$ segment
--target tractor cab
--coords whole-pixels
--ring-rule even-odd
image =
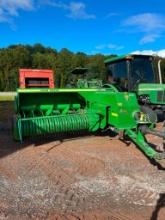
[[[84,88],[91,88],[95,89],[96,88],[101,88],[102,86],[102,80],[96,79],[88,79],[88,77],[89,69],[87,68],[82,68],[78,67],[74,69],[73,69],[71,73],[73,74],[73,79],[69,85],[67,85],[67,87],[71,87]]]
[[[154,73],[153,69],[153,65],[152,63],[153,59],[152,56],[133,55],[130,55],[126,56],[122,56],[107,60],[105,62],[107,70],[107,77],[109,82],[115,84],[117,84],[120,89],[126,91],[135,91],[138,89],[138,85],[141,83],[159,83],[159,80]]]
[[[163,68],[161,64],[161,59],[148,55],[139,55],[131,54],[129,55],[121,56],[106,60],[105,63],[107,71],[107,76],[108,82],[113,84],[117,87],[119,91],[123,91],[134,92],[137,94],[140,105],[146,105],[160,113],[164,116],[165,106],[165,68],[163,72]]]

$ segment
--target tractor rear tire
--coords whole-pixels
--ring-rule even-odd
[[[163,110],[157,109],[155,111],[156,115],[157,113],[158,122],[163,122],[165,119],[165,114]]]

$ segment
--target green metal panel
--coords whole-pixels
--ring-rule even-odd
[[[141,95],[148,95],[150,99],[150,102],[153,104],[158,104],[162,105],[165,104],[165,84],[139,84],[138,89],[138,93],[139,97]]]
[[[104,62],[105,64],[109,63],[113,62],[111,63],[116,62],[121,60],[125,60],[129,55],[120,55],[122,56],[118,56],[106,59]]]
[[[89,107],[97,112],[97,114],[102,115],[103,119],[101,119],[104,121],[107,115],[108,119],[105,124],[102,121],[101,126],[101,128],[106,127],[104,126],[110,125],[118,127],[120,129],[127,129],[131,127],[136,127],[136,122],[134,118],[135,111],[136,112],[140,112],[140,111],[135,94],[131,93],[112,92],[107,90],[108,91],[98,91],[94,93],[86,93],[81,92],[81,95],[90,103]]]

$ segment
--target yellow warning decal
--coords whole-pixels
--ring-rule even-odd
[[[118,117],[118,114],[113,112],[110,114],[115,117]]]
[[[142,112],[141,111],[140,117],[140,121],[145,121],[145,120],[146,116],[145,118],[146,115]]]

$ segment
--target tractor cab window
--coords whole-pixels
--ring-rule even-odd
[[[127,69],[127,63],[124,59],[123,61],[119,61],[121,62],[107,64],[107,79],[108,83],[116,84],[114,85],[116,86],[122,91],[126,91],[128,90],[128,86]]]
[[[131,90],[136,90],[139,83],[154,83],[154,76],[152,64],[152,60],[148,57],[144,58],[140,58],[136,57],[130,61],[131,63],[131,73],[130,78],[132,87]]]

